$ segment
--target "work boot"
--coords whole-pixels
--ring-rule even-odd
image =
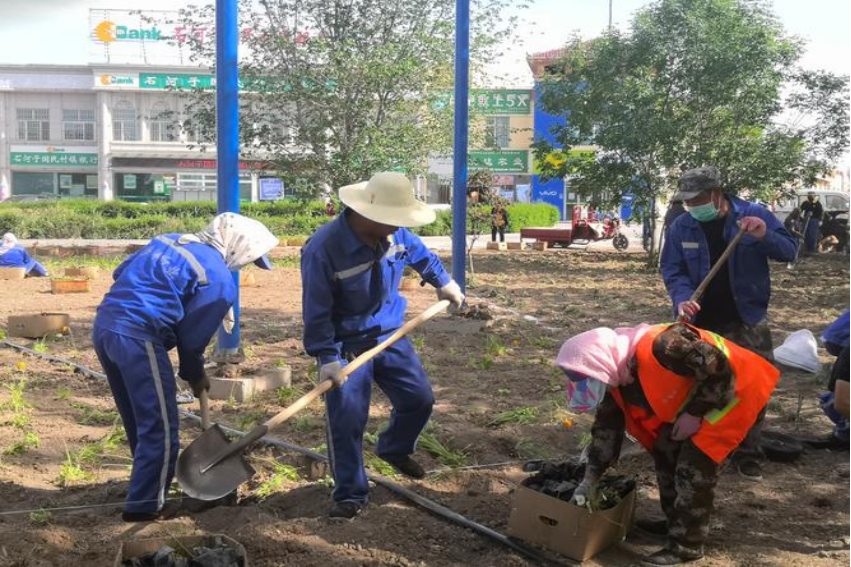
[[[649,534],[657,536],[666,536],[668,532],[668,523],[666,519],[637,519],[634,524],[640,530]]]
[[[150,522],[159,519],[160,515],[158,512],[136,512],[122,511],[122,520],[129,523],[142,522]]]
[[[416,479],[421,479],[425,477],[425,471],[422,466],[409,456],[384,456],[379,458],[381,458],[392,466],[398,471],[404,475]]]
[[[738,461],[737,465],[737,469],[740,476],[749,480],[757,482],[763,480],[761,464],[755,460],[749,459]]]
[[[804,443],[809,447],[813,449],[840,451],[849,451],[849,441],[843,441],[833,433],[827,436],[805,440]]]
[[[675,544],[670,544],[662,549],[644,558],[640,561],[640,565],[653,567],[658,566],[675,566],[695,561],[701,559],[703,556],[702,548],[687,548],[683,546]]]
[[[350,520],[359,515],[363,508],[363,506],[356,502],[350,501],[343,501],[339,502],[336,502],[329,511],[329,518]]]

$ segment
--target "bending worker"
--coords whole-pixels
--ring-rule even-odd
[[[18,240],[13,233],[5,233],[0,246],[0,267],[5,268],[24,268],[27,277],[45,277],[49,275],[48,271],[37,261],[31,257],[23,246],[19,244]]]
[[[340,374],[346,363],[384,339],[402,325],[407,303],[398,291],[404,268],[409,265],[437,290],[438,298],[450,300],[455,306],[462,306],[464,297],[459,287],[446,272],[437,256],[430,252],[419,238],[404,228],[426,225],[436,220],[434,211],[415,199],[410,181],[403,174],[386,172],[374,175],[369,181],[340,188],[340,199],[348,207],[335,220],[319,229],[304,246],[301,259],[303,294],[304,344],[307,354],[318,358],[320,380],[333,380],[338,386],[326,394],[327,444],[335,486],[330,517],[350,519],[355,517],[368,502],[368,484],[363,462],[362,441],[369,414],[371,392],[373,380],[388,397],[393,407],[389,425],[378,437],[376,454],[407,476],[420,479],[425,475],[422,467],[410,457],[431,414],[434,398],[428,378],[414,349],[406,338],[401,339],[349,376],[347,382]]]
[[[738,198],[724,192],[719,171],[714,167],[702,167],[684,172],[679,181],[679,192],[674,198],[683,200],[688,214],[681,215],[671,225],[662,251],[660,265],[665,285],[673,304],[675,315],[688,317],[696,326],[719,334],[769,360],[773,359],[771,334],[766,319],[771,292],[769,261],[793,262],[797,251],[797,242],[774,215],[764,207]],[[740,474],[750,480],[761,480],[760,419],[733,459]],[[709,284],[700,302],[691,301],[690,297],[722,254],[727,245],[738,231],[740,226],[745,228],[745,234],[729,258]]]
[[[638,526],[654,534],[667,535],[668,542],[664,548],[643,559],[642,565],[674,565],[696,560],[703,556],[703,546],[708,530],[719,466],[743,440],[767,403],[779,377],[779,371],[763,358],[713,333],[682,323],[614,329],[600,328],[582,333],[566,341],[559,352],[557,363],[566,375],[569,406],[576,411],[589,411],[597,407],[584,478],[573,494],[574,503],[581,505],[590,500],[604,471],[618,459],[625,431],[637,439],[652,455],[655,463],[661,506],[666,519],[661,521],[637,521]]]
[[[179,428],[175,378],[168,351],[176,347],[180,359],[179,376],[189,383],[196,397],[210,386],[204,370],[204,350],[228,313],[237,295],[232,273],[253,262],[264,269],[272,269],[267,254],[279,241],[260,222],[232,213],[224,213],[214,218],[204,231],[197,234],[171,234],[159,236],[123,262],[114,273],[115,282],[97,310],[93,332],[94,347],[106,375],[126,432],[133,459],[129,490],[122,517],[126,522],[149,521],[159,518],[173,475],[179,447]]]

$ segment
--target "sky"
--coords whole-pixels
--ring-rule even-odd
[[[84,64],[90,62],[88,8],[175,10],[189,3],[185,0],[0,0],[0,64]],[[503,57],[493,65],[506,79],[499,86],[532,86],[532,77],[525,60],[526,54],[557,48],[571,35],[578,32],[582,37],[595,37],[608,26],[609,0],[532,0],[532,5],[527,10],[513,12],[521,19],[517,35],[519,41],[506,46]],[[806,51],[801,61],[803,68],[822,69],[851,76],[851,2],[847,0],[773,0],[774,12],[789,33],[806,41]],[[634,14],[648,0],[611,0],[613,26],[626,30]],[[205,4],[204,0],[195,0],[195,4]]]

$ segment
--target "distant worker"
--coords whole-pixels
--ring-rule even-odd
[[[834,424],[832,433],[824,437],[808,440],[807,443],[811,448],[847,451],[851,440],[849,433],[849,325],[851,321],[849,310],[845,310],[824,332],[822,338],[825,347],[829,354],[837,357],[832,367],[827,391],[820,396],[820,405],[825,414]]]
[[[10,233],[6,233],[3,237],[0,247],[0,267],[5,268],[24,268],[27,277],[45,277],[49,275],[48,271],[37,261],[30,256],[27,251],[18,241],[14,234]]]
[[[500,242],[505,242],[505,234],[509,221],[508,213],[504,205],[498,202],[492,207],[491,214],[491,226],[492,242],[496,242],[498,232]]]
[[[267,254],[279,242],[261,222],[232,213],[217,215],[203,232],[195,234],[169,234],[156,237],[142,249],[125,260],[114,272],[114,283],[97,310],[93,331],[93,344],[108,381],[126,432],[133,459],[129,488],[122,516],[126,522],[152,521],[160,517],[173,476],[179,448],[179,427],[175,377],[168,351],[177,347],[180,378],[189,383],[196,398],[211,387],[204,369],[204,352],[213,336],[224,321],[226,330],[232,327],[232,318],[228,316],[237,295],[232,273],[252,263],[264,269],[272,269]]]
[[[807,200],[800,205],[801,212],[808,221],[806,224],[805,241],[805,250],[807,254],[814,254],[818,252],[819,230],[824,214],[824,210],[822,205],[818,200],[818,196],[813,192],[807,192]]]
[[[770,273],[768,259],[791,263],[795,258],[798,242],[786,230],[774,214],[764,207],[724,192],[719,171],[711,166],[685,171],[679,181],[679,192],[673,199],[682,199],[688,214],[681,215],[672,223],[662,252],[660,264],[665,285],[673,304],[675,316],[685,316],[697,326],[725,337],[771,361],[773,357],[771,335],[766,319],[770,295]],[[751,434],[742,444],[734,459],[741,475],[752,480],[761,480],[760,418]],[[711,281],[699,303],[689,299],[719,258],[740,227],[745,227],[745,234],[726,262]]]
[[[435,212],[415,198],[413,186],[402,173],[385,172],[375,174],[369,181],[342,187],[338,194],[347,209],[334,220],[318,229],[302,249],[301,263],[304,345],[306,353],[317,358],[319,381],[331,380],[338,386],[325,394],[328,454],[334,479],[333,504],[329,512],[330,518],[353,519],[368,503],[369,485],[363,459],[363,438],[370,412],[370,401],[374,383],[385,393],[392,407],[389,423],[378,435],[374,453],[401,473],[412,478],[424,478],[425,470],[411,455],[415,452],[417,441],[432,413],[434,395],[425,370],[410,341],[402,338],[347,377],[341,373],[348,363],[389,336],[403,325],[407,301],[398,291],[404,269],[409,266],[426,282],[435,287],[438,299],[447,299],[458,308],[464,303],[464,296],[459,286],[444,269],[439,258],[415,235],[405,227],[420,227],[435,221]]]
[[[584,413],[596,409],[584,478],[573,493],[573,503],[582,506],[594,501],[599,481],[607,468],[617,462],[626,432],[635,438],[653,457],[664,520],[641,519],[636,522],[637,527],[653,534],[667,536],[666,546],[641,560],[640,565],[663,566],[690,562],[702,558],[715,498],[714,491],[722,464],[746,437],[766,406],[780,373],[765,359],[713,333],[681,323],[613,329],[598,328],[576,335],[565,342],[558,353],[557,364],[565,374],[569,408]]]
[[[336,215],[336,210],[335,205],[333,201],[329,199],[326,204],[325,211],[326,216],[331,217],[335,217]]]

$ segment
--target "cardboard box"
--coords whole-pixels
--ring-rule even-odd
[[[38,314],[9,316],[7,323],[7,332],[9,337],[19,337],[35,339],[43,337],[47,335],[61,333],[65,329],[70,327],[70,315],[62,313],[44,313]]]
[[[21,267],[21,268],[4,267],[0,269],[0,280],[23,280],[26,275],[26,269]]]
[[[256,287],[256,279],[255,275],[253,271],[240,271],[240,287]]]
[[[51,279],[51,290],[53,294],[74,293],[87,293],[91,291],[91,280],[87,278],[82,279]]]
[[[488,242],[486,246],[487,251],[488,250],[497,250],[502,251],[507,249],[506,243],[504,242]]]
[[[508,530],[510,535],[530,543],[537,544],[576,560],[581,561],[588,559],[612,545],[623,540],[631,528],[637,491],[633,490],[614,508],[593,513],[588,510],[530,489],[521,485],[515,492]]]
[[[243,562],[243,567],[249,567],[249,561],[243,546],[228,536],[221,534],[209,534],[207,535],[179,536],[144,539],[122,542],[114,563],[114,567],[122,567],[122,563],[126,560],[136,558],[154,552],[167,545],[177,550],[186,549],[190,550],[195,547],[204,546],[216,546],[217,542],[236,550]]]

